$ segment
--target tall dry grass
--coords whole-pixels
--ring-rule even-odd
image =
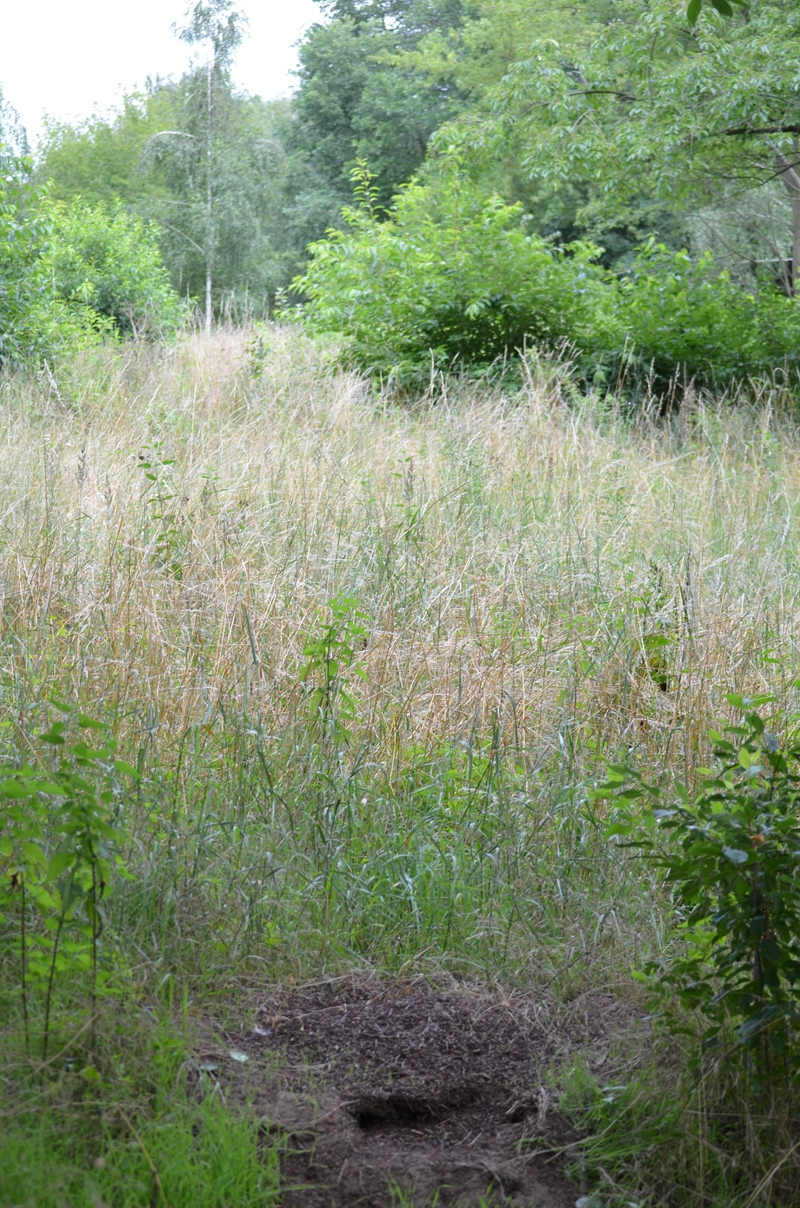
[[[773,391],[749,403],[692,399],[668,422],[645,412],[632,424],[612,402],[568,398],[559,370],[531,361],[521,391],[442,383],[412,408],[399,405],[337,367],[331,351],[275,328],[261,344],[235,329],[190,339],[168,352],[137,346],[103,352],[60,373],[2,382],[2,630],[0,634],[0,720],[7,755],[32,757],[53,696],[112,722],[123,752],[143,775],[129,827],[135,883],[117,897],[117,926],[160,963],[230,972],[240,958],[307,969],[356,961],[396,968],[418,958],[550,985],[630,985],[629,966],[670,943],[669,906],[652,875],[605,849],[602,809],[588,795],[607,762],[627,758],[654,776],[678,775],[689,783],[707,755],[705,735],[729,710],[724,693],[774,694],[787,726],[800,711],[797,700],[798,428]],[[320,741],[308,699],[321,669],[304,676],[305,649],[332,619],[326,603],[339,594],[357,602],[367,634],[351,640],[362,677],[343,667],[340,679],[354,701],[346,719],[349,741]]]
[[[320,626],[320,609],[338,591],[354,597],[369,617],[358,725],[373,763],[396,775],[408,750],[432,749],[496,722],[504,749],[512,745],[530,770],[564,750],[580,769],[620,752],[690,776],[707,727],[724,709],[723,692],[774,692],[791,711],[795,704],[799,460],[795,422],[769,404],[737,408],[700,401],[671,424],[643,420],[632,428],[599,403],[565,404],[556,378],[532,366],[525,389],[511,397],[452,387],[409,411],[380,398],[356,377],[325,366],[316,347],[276,329],[259,379],[251,378],[246,334],[222,331],[208,344],[195,336],[169,355],[142,348],[105,354],[74,369],[69,378],[7,379],[0,390],[2,445],[2,709],[8,743],[23,745],[44,701],[54,692],[114,718],[124,745],[157,744],[166,754],[188,727],[211,724],[220,709],[259,718],[268,736],[280,735],[295,704],[303,641]]]

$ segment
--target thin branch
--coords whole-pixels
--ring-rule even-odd
[[[795,134],[800,134],[800,124],[780,124],[775,126],[755,128],[745,124],[738,127],[730,128],[718,131],[715,135],[709,137],[724,136],[753,135],[790,133]]]
[[[628,101],[637,101],[639,97],[613,89],[596,88],[571,91],[568,95],[575,96],[584,96],[606,94],[615,96]]]
[[[178,228],[160,218],[155,219],[162,225],[180,235],[188,241],[201,255],[205,259],[207,259],[206,251],[189,236]]]

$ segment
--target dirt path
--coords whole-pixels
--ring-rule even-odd
[[[633,1034],[640,1024],[631,1005],[601,994],[579,999],[554,1028],[548,1006],[533,997],[511,1001],[503,995],[438,989],[423,980],[401,986],[374,981],[326,984],[274,997],[259,1004],[254,1031],[220,1038],[205,1059],[216,1064],[228,1100],[246,1099],[265,1117],[265,1128],[287,1138],[284,1177],[295,1189],[285,1194],[285,1208],[387,1208],[398,1203],[397,1188],[414,1193],[401,1202],[419,1208],[436,1200],[437,1205],[500,1205],[518,1208],[573,1208],[583,1189],[567,1181],[551,1151],[576,1139],[568,1123],[559,1115],[546,1088],[549,1069],[580,1050],[591,1065],[603,1066],[612,1041]]]

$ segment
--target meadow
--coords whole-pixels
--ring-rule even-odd
[[[792,400],[776,383],[754,384],[735,397],[688,394],[668,416],[654,399],[632,411],[621,399],[577,395],[561,365],[530,355],[519,378],[491,385],[435,377],[423,398],[401,401],[337,365],[334,346],[275,328],[189,336],[168,350],[136,343],[87,353],[63,369],[1,379],[0,740],[5,765],[46,760],[39,737],[68,705],[107,725],[134,771],[114,808],[123,866],[104,899],[100,959],[108,973],[88,1044],[85,970],[60,969],[53,983],[50,1058],[40,1056],[47,977],[27,988],[32,1057],[25,1057],[19,971],[19,904],[9,890],[2,909],[1,1202],[9,1205],[280,1204],[277,1156],[210,1097],[198,1102],[184,1075],[201,1028],[252,1023],[252,994],[349,978],[455,987],[509,996],[540,994],[556,1022],[581,996],[609,996],[645,1015],[645,995],[630,972],[679,945],[670,895],[654,867],[605,837],[609,804],[593,794],[609,763],[627,762],[667,785],[676,777],[692,789],[709,758],[709,731],[736,718],[725,694],[770,695],[786,730],[798,716],[800,434]],[[654,1078],[652,1043],[611,1054],[616,1098],[579,1061],[552,1071],[552,1088],[585,1137],[586,1205],[788,1205],[797,1190],[796,1150],[770,1177],[782,1133],[760,1131],[757,1114],[732,1117],[725,1069],[700,1097],[684,1083],[681,1043],[666,1040]],[[199,1114],[213,1153],[198,1184],[182,1183]]]

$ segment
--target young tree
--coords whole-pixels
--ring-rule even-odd
[[[159,131],[149,142],[146,160],[160,168],[174,196],[169,207],[171,221],[163,214],[159,217],[165,227],[191,246],[203,261],[205,281],[205,327],[210,334],[213,317],[213,275],[219,252],[221,212],[225,195],[231,188],[231,130],[234,109],[230,70],[234,54],[242,40],[247,18],[233,8],[233,0],[200,0],[187,15],[187,24],[177,31],[179,38],[192,46],[203,47],[206,62],[197,64],[182,82],[182,119],[178,128]]]

